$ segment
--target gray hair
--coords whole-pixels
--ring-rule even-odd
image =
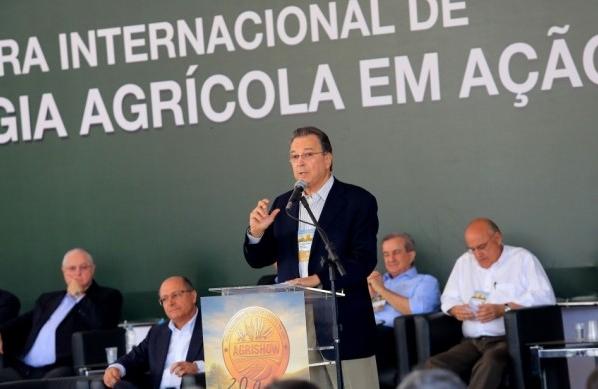
[[[66,263],[68,256],[75,252],[79,252],[83,253],[86,257],[89,264],[93,266],[95,266],[95,264],[93,258],[90,253],[85,250],[81,248],[73,248],[65,253],[65,254],[62,261],[62,266],[63,268],[66,264]]]
[[[383,237],[382,242],[383,243],[387,241],[392,239],[399,238],[403,239],[404,243],[404,248],[406,252],[410,252],[415,251],[415,242],[413,238],[407,233],[391,233]]]
[[[456,373],[443,369],[428,369],[424,370],[419,370],[413,371],[407,375],[397,388],[398,389],[466,389],[466,386]]]

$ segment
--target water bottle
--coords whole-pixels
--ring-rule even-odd
[[[126,323],[126,321],[125,320],[126,338],[126,351],[127,353],[131,351],[132,349],[136,344],[136,335],[132,325],[130,323]]]

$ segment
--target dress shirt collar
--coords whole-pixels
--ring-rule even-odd
[[[406,279],[410,279],[416,276],[418,273],[415,266],[413,266],[409,268],[409,269],[393,278],[390,274],[390,273],[386,272],[383,277],[383,280],[386,281],[394,279],[400,279],[404,278]]]
[[[334,177],[335,176],[331,175],[324,185],[316,192],[309,195],[312,199],[312,201],[325,201],[331,189],[334,182]]]

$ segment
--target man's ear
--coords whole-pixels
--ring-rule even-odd
[[[411,266],[413,266],[415,259],[416,255],[416,251],[411,251],[410,253],[409,251],[410,265]]]

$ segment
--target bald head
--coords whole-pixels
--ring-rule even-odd
[[[63,268],[71,257],[80,257],[90,265],[92,266],[94,265],[94,261],[91,255],[85,250],[81,248],[74,248],[66,252],[63,258],[62,264]]]
[[[487,218],[476,218],[469,223],[465,230],[464,236],[465,242],[469,250],[475,257],[481,267],[485,268],[489,268],[492,264],[498,260],[502,252],[502,235],[500,230],[496,224],[491,220]]]
[[[174,324],[177,328],[181,328],[185,324],[192,319],[196,311],[197,294],[191,283],[186,277],[180,276],[172,276],[163,281],[160,287],[159,294],[160,302],[167,316]]]
[[[93,259],[89,253],[85,250],[80,248],[75,248],[70,250],[64,255],[61,268],[67,289],[70,285],[77,284],[76,290],[84,291],[88,289],[92,283],[95,271],[95,267]]]
[[[163,286],[173,284],[182,286],[186,289],[189,289],[194,290],[194,288],[191,282],[187,277],[176,275],[177,276],[173,276],[169,277],[163,281],[161,285],[160,290],[162,290]]]
[[[498,226],[492,220],[488,218],[481,217],[479,218],[473,219],[468,225],[466,228],[466,233],[470,228],[475,229],[486,229],[491,233],[495,233],[495,232],[499,233],[501,232]]]

